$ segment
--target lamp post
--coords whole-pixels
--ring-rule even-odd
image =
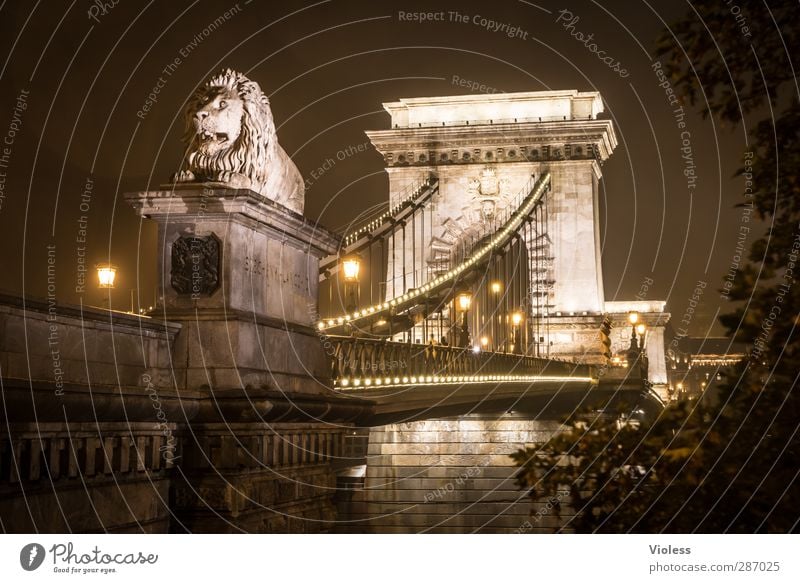
[[[96,263],[96,268],[98,279],[98,287],[102,290],[110,290],[115,287],[115,282],[117,267],[110,263]],[[103,301],[106,306],[110,309],[110,291],[106,294],[104,294]]]
[[[631,333],[629,349],[627,354],[627,358],[629,366],[632,366],[638,356],[639,352],[636,334],[636,325],[639,319],[639,314],[636,312],[631,312],[628,316],[629,323],[631,324]]]
[[[644,323],[640,323],[636,326],[636,330],[639,336],[638,346],[640,353],[644,350],[645,337],[646,327]]]
[[[647,377],[647,362],[643,353],[644,345],[644,336],[646,331],[646,327],[644,323],[639,322],[639,314],[636,312],[631,312],[628,317],[631,327],[631,332],[630,345],[627,354],[628,367],[632,367],[638,360],[643,378]],[[637,342],[637,331],[641,339]]]
[[[503,287],[501,281],[495,280],[490,283],[489,288],[493,297],[492,296],[490,315],[491,313],[491,335],[493,339],[493,349],[497,351],[497,344],[500,339],[499,307],[501,294]]]
[[[346,304],[345,308],[347,312],[355,312],[358,306],[360,298],[356,297],[360,294],[359,277],[361,265],[361,258],[357,255],[351,255],[343,259],[342,265],[344,276],[345,287],[344,291],[346,300]]]
[[[636,330],[639,336],[638,349],[640,366],[643,379],[647,379],[649,375],[648,371],[649,369],[649,360],[646,355],[645,350],[646,326],[644,323],[640,323],[636,326]]]
[[[516,354],[522,354],[521,329],[520,325],[522,321],[523,317],[522,313],[518,311],[513,313],[511,318],[513,326],[513,339],[514,345],[513,352]]]
[[[472,297],[470,292],[462,292],[456,297],[458,307],[462,312],[462,323],[460,329],[459,345],[462,347],[467,347],[470,343],[470,337],[468,323],[468,314],[471,304]]]

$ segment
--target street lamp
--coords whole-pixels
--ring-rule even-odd
[[[499,305],[501,301],[501,294],[503,287],[501,281],[495,280],[490,283],[489,288],[493,297],[491,299],[489,310],[491,318],[491,329],[492,337],[496,340],[500,337],[499,322]],[[493,343],[493,348],[497,349],[497,345]]]
[[[471,304],[472,297],[470,292],[460,292],[456,298],[458,307],[460,308],[463,314],[462,316],[462,320],[459,343],[461,347],[468,347],[470,342],[470,337],[468,325],[468,314]]]
[[[639,314],[636,312],[630,312],[628,315],[628,319],[631,326],[631,332],[630,343],[627,355],[627,359],[629,366],[632,366],[635,362],[639,355],[639,349],[636,336],[636,326],[639,319]]]
[[[645,352],[645,338],[646,326],[644,323],[640,323],[636,326],[636,330],[639,336],[638,345],[639,356],[642,366],[645,370],[648,366],[648,364]]]
[[[489,342],[489,338],[486,336],[482,336],[480,340],[481,345],[484,351],[485,350],[486,350],[488,346]]]
[[[360,270],[360,257],[355,254],[344,259],[342,265],[343,265],[344,277],[345,281],[349,283],[358,283]]]
[[[98,287],[102,290],[109,290],[108,293],[104,294],[102,300],[104,306],[110,308],[110,290],[115,288],[115,280],[117,269],[115,266],[110,263],[97,263],[96,268],[98,279]]]
[[[646,329],[646,325],[640,321],[638,312],[632,312],[628,315],[628,319],[631,325],[631,332],[630,345],[627,354],[627,359],[629,366],[633,366],[638,361],[641,369],[642,377],[646,379],[648,365],[647,360],[643,353],[644,345],[644,336]],[[641,339],[637,342],[637,331]]]
[[[457,297],[459,307],[462,311],[466,313],[470,309],[471,303],[471,293],[467,292],[461,292]]]
[[[98,263],[96,267],[98,278],[99,288],[104,289],[113,289],[117,270],[116,266],[109,263]]]
[[[516,354],[522,354],[521,332],[520,325],[522,321],[523,317],[522,313],[518,311],[513,313],[511,318],[513,326],[513,339],[514,337],[513,352]]]
[[[345,289],[344,291],[347,303],[345,308],[347,312],[354,312],[357,308],[359,302],[355,295],[360,292],[359,279],[361,264],[361,258],[357,255],[351,255],[344,258],[342,262],[342,267],[344,275]]]

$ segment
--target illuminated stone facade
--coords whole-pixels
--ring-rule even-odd
[[[647,332],[646,352],[650,358],[650,382],[667,386],[662,328],[669,318],[663,304],[606,302],[602,278],[599,213],[599,184],[602,165],[616,148],[617,140],[611,120],[597,118],[604,108],[599,93],[570,90],[405,99],[383,105],[391,117],[391,129],[366,132],[384,159],[389,179],[389,205],[399,204],[430,174],[438,178],[438,191],[431,203],[391,239],[388,255],[386,298],[391,298],[426,282],[446,268],[452,250],[465,241],[475,241],[498,227],[504,212],[529,191],[532,178],[549,171],[552,189],[547,196],[544,234],[525,242],[529,253],[540,252],[543,258],[535,276],[530,276],[524,301],[531,323],[526,350],[536,354],[601,365],[607,363],[599,337],[601,323],[608,314],[614,326],[612,353],[628,349],[630,332],[625,309],[647,311],[646,322],[654,327]]]
[[[601,177],[600,167],[618,145],[611,121],[596,119],[603,106],[598,92],[549,91],[507,94],[407,99],[383,105],[391,115],[392,130],[366,132],[384,158],[390,182],[389,200],[392,205],[399,203],[414,186],[433,172],[439,179],[439,192],[428,211],[415,218],[415,224],[406,228],[405,242],[398,234],[390,248],[387,282],[387,298],[427,281],[435,270],[436,251],[445,251],[465,238],[486,231],[516,197],[531,187],[531,178],[549,170],[553,179],[548,204],[548,227],[552,244],[552,288],[548,295],[552,311],[602,313],[604,300],[600,259],[598,212],[598,183]]]

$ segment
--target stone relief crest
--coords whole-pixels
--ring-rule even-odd
[[[510,181],[506,178],[498,178],[496,170],[493,166],[486,166],[478,177],[470,180],[468,184],[469,204],[463,208],[464,216],[468,218],[470,222],[480,221],[482,223],[490,222],[498,213],[506,207],[511,196],[510,187]]]
[[[220,275],[220,243],[216,236],[212,234],[207,236],[199,236],[191,235],[179,237],[172,245],[171,258],[171,285],[178,294],[192,295],[192,299],[210,295],[219,288]]]
[[[508,178],[499,177],[495,166],[485,166],[478,176],[471,178],[467,181],[467,203],[461,209],[459,217],[443,219],[441,235],[432,237],[430,242],[427,261],[430,269],[436,273],[444,272],[450,264],[450,254],[467,241],[477,241],[495,229],[495,222],[501,219],[501,213],[506,210],[512,200],[511,183]]]

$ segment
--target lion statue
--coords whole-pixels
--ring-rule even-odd
[[[239,72],[226,69],[211,78],[197,90],[191,98],[186,111],[186,132],[184,140],[187,146],[183,169],[172,177],[174,182],[219,182],[233,188],[248,188],[301,214],[304,207],[304,182],[296,166],[278,143],[269,101],[258,84]]]

